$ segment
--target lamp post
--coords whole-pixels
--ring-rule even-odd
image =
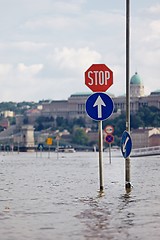
[[[126,0],[126,130],[129,134],[130,132],[130,0]],[[129,192],[131,191],[130,172],[130,157],[127,157],[125,160],[125,183],[126,191]]]

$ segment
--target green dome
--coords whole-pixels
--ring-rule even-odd
[[[136,71],[135,75],[132,76],[130,82],[130,84],[137,85],[141,85],[142,83],[142,81],[140,77]]]

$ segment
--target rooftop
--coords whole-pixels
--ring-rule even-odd
[[[159,89],[157,90],[156,90],[150,93],[152,94],[149,95],[160,95],[160,89]]]
[[[136,71],[135,74],[131,77],[130,84],[135,85],[141,85],[142,83],[142,81],[140,77]]]

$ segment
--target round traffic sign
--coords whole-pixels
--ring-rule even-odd
[[[44,148],[44,147],[43,143],[39,143],[38,146],[38,150],[43,150]]]
[[[89,68],[85,73],[85,82],[86,86],[87,86],[94,92],[105,92],[113,83],[113,73],[111,69],[104,64],[92,64]]]
[[[114,105],[112,100],[107,94],[103,93],[94,93],[87,99],[86,104],[86,110],[88,115],[93,119],[98,121],[99,120],[104,120],[108,118],[112,113],[114,108]]]
[[[105,138],[107,143],[112,143],[114,140],[114,136],[112,134],[108,134],[108,136],[107,134]]]
[[[110,125],[107,125],[104,130],[107,134],[112,134],[114,131],[114,127]]]

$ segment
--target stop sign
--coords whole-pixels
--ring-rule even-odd
[[[113,72],[104,64],[92,64],[89,69],[85,72],[85,84],[94,92],[105,92],[113,83]]]

